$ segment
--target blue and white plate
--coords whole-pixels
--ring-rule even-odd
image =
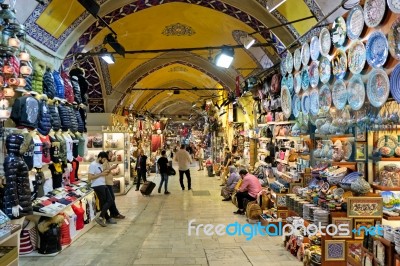
[[[348,99],[349,105],[352,109],[356,111],[362,109],[360,108],[364,105],[366,92],[365,93],[365,88],[364,84],[360,75],[353,75],[351,79],[349,81],[347,89],[348,93]]]
[[[307,66],[310,59],[310,48],[308,43],[306,41],[302,46],[301,53],[301,57],[303,66]]]
[[[302,81],[301,72],[297,72],[294,77],[294,91],[297,95],[301,91]]]
[[[348,92],[346,88],[346,86],[343,80],[336,80],[336,81],[333,86],[332,93],[332,99],[333,103],[338,110],[342,110],[346,105],[348,98]]]
[[[400,17],[398,17],[393,23],[389,32],[388,35],[389,50],[391,55],[397,60],[400,60],[400,44],[399,46],[400,40]]]
[[[368,27],[372,28],[378,26],[381,22],[385,14],[386,6],[386,0],[366,0],[364,6],[364,17],[365,23]]]
[[[285,76],[283,76],[281,80],[281,87],[286,86],[287,86],[287,77]]]
[[[294,65],[293,59],[293,55],[289,52],[291,51],[288,51],[286,57],[286,68],[288,73],[292,73],[293,69],[293,63]]]
[[[280,67],[281,75],[284,76],[286,75],[287,71],[286,65],[287,66],[286,62],[286,58],[282,58],[281,60]]]
[[[322,29],[319,36],[320,48],[320,52],[322,56],[328,56],[331,48],[331,38],[329,30],[326,28],[322,28]]]
[[[310,64],[309,68],[309,72],[310,84],[312,88],[314,88],[318,86],[319,80],[319,76],[318,63],[315,61],[314,61]]]
[[[347,31],[347,36],[352,40],[358,39],[362,32],[364,27],[364,16],[362,6],[358,5],[351,9],[346,21]]]
[[[385,36],[382,32],[378,31],[374,31],[369,37],[366,46],[366,58],[369,65],[375,68],[377,68],[382,67],[385,63],[387,59],[388,53],[388,42]]]
[[[399,14],[400,12],[400,1],[398,0],[387,0],[387,3],[390,10],[394,13]]]
[[[331,75],[331,63],[327,57],[321,57],[321,59],[319,63],[319,76],[322,83],[324,83],[324,84],[329,82]]]
[[[347,58],[346,53],[342,50],[341,49],[337,49],[334,55],[331,63],[332,65],[332,69],[333,73],[337,79],[342,79],[345,77],[347,70]]]
[[[318,115],[319,109],[319,94],[317,89],[315,88],[310,91],[310,113],[315,116]]]
[[[385,71],[381,69],[375,69],[370,72],[368,81],[367,86],[367,95],[368,99],[373,106],[376,107],[380,107],[386,102],[389,95],[390,89],[390,84],[389,79]]]
[[[301,103],[302,111],[303,115],[308,115],[310,111],[310,99],[309,92],[304,92],[302,96]]]
[[[287,83],[286,83],[289,90],[291,94],[293,94],[294,88],[294,81],[293,74],[289,73],[287,77]]]
[[[390,78],[390,90],[393,97],[399,104],[400,102],[400,64],[397,64],[393,71],[392,72]]]
[[[335,47],[342,47],[346,40],[346,32],[347,34],[346,28],[347,30],[345,19],[344,21],[343,17],[337,17],[334,22],[331,29],[332,33],[331,32],[332,38],[332,43],[333,43]]]
[[[295,70],[298,71],[300,70],[302,62],[301,57],[301,52],[300,48],[299,48],[295,50],[293,58],[294,66]]]
[[[310,82],[308,71],[307,67],[304,67],[301,73],[301,75],[302,81],[301,86],[303,90],[308,90],[308,89]]]
[[[360,74],[363,69],[365,65],[366,59],[366,51],[363,43],[359,40],[355,40],[351,45],[351,46],[348,51],[348,67],[350,71],[354,74]]]
[[[283,86],[282,88],[281,86],[281,105],[282,111],[285,117],[288,118],[290,117],[292,110],[291,95],[289,90],[287,86]]]
[[[296,118],[298,117],[301,110],[301,100],[299,96],[300,95],[295,94],[293,97],[292,102],[292,110],[293,114],[295,117]]]
[[[329,87],[326,84],[322,86],[319,91],[319,105],[321,109],[324,113],[329,111],[332,103],[332,95]]]
[[[317,36],[313,36],[310,43],[310,55],[312,60],[314,61],[318,60],[320,54],[319,41],[318,37]]]

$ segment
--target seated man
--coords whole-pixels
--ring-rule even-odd
[[[227,182],[226,186],[224,186],[221,190],[221,196],[222,196],[225,198],[221,201],[229,201],[231,198],[231,196],[234,191],[236,185],[240,178],[240,177],[235,166],[230,166],[229,169],[230,175]]]
[[[238,208],[240,208],[233,214],[245,214],[244,205],[244,199],[249,199],[247,200],[252,201],[256,200],[257,196],[257,195],[262,189],[261,185],[257,177],[248,173],[246,170],[243,169],[239,171],[239,173],[240,177],[244,180],[243,181],[236,195],[237,200],[238,204]]]

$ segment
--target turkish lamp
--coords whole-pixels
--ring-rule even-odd
[[[243,43],[243,44],[245,48],[246,49],[248,50],[249,49],[254,45],[255,41],[255,39],[249,35],[247,35]]]
[[[229,68],[233,61],[234,57],[234,52],[233,48],[225,46],[222,49],[221,53],[216,57],[216,65],[219,67],[225,68]]]

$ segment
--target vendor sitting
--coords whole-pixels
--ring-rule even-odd
[[[242,183],[236,195],[237,200],[238,204],[238,208],[240,208],[233,214],[245,214],[244,205],[244,199],[248,199],[250,201],[255,201],[256,199],[258,194],[262,189],[261,185],[257,177],[253,175],[248,173],[246,170],[243,169],[239,171],[239,176],[243,179]]]
[[[221,197],[222,195],[224,199],[221,201],[227,201],[231,200],[231,196],[234,191],[236,185],[240,178],[240,177],[235,166],[230,166],[229,168],[229,172],[230,174],[226,184],[221,190]]]

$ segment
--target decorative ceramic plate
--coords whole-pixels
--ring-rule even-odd
[[[287,77],[287,83],[286,83],[289,90],[291,94],[293,94],[294,84],[293,74],[289,73]]]
[[[347,141],[344,141],[344,144],[342,148],[343,148],[344,154],[344,158],[347,162],[349,160],[352,154],[352,145],[349,141],[345,140]]]
[[[285,76],[283,76],[281,80],[281,87],[288,85],[287,84],[287,77]]]
[[[319,76],[318,63],[315,61],[313,61],[310,65],[308,70],[309,74],[310,84],[312,88],[318,87],[317,86],[319,82]]]
[[[301,72],[297,72],[294,77],[294,90],[297,95],[300,92],[302,84],[302,81]]]
[[[390,87],[389,79],[385,71],[381,69],[375,69],[370,72],[368,81],[367,86],[367,95],[368,99],[373,106],[376,107],[381,107],[386,101],[389,95]]]
[[[288,118],[290,117],[292,109],[291,96],[290,92],[287,86],[282,86],[281,89],[281,107],[285,117]]]
[[[302,45],[301,54],[301,58],[303,66],[307,66],[310,59],[310,48],[308,43],[306,42]]]
[[[310,97],[308,92],[304,92],[302,96],[301,102],[302,112],[304,115],[308,115],[310,111]]]
[[[309,86],[310,80],[309,81],[309,76],[308,72],[307,67],[304,67],[301,73],[302,82],[302,86],[301,86],[303,90],[307,90]]]
[[[377,68],[382,67],[385,63],[387,59],[388,53],[388,42],[385,36],[382,32],[376,31],[369,36],[366,46],[366,58],[369,65],[375,68]]]
[[[395,149],[398,144],[398,142],[395,136],[391,135],[387,135],[380,137],[377,142],[377,148],[380,148],[386,146],[392,149]]]
[[[280,67],[281,75],[284,76],[286,75],[287,71],[286,66],[287,66],[286,62],[286,58],[282,58],[281,60]]]
[[[293,58],[294,63],[294,67],[296,71],[299,71],[301,67],[301,52],[300,48],[299,48],[295,50]]]
[[[319,95],[318,90],[314,88],[310,92],[310,113],[313,115],[317,115],[319,111]]]
[[[388,34],[388,38],[389,48],[390,53],[395,59],[400,60],[400,46],[398,45],[400,42],[400,18],[397,18],[393,23],[390,30]]]
[[[350,107],[354,110],[359,110],[364,105],[365,99],[365,88],[364,84],[360,75],[353,75],[348,84],[348,89],[347,87],[348,95],[348,100]]]
[[[384,16],[386,7],[386,0],[366,0],[364,6],[364,15],[365,23],[368,27],[372,28],[378,26],[382,20]]]
[[[393,71],[392,72],[390,78],[390,90],[393,97],[399,104],[400,102],[400,64],[397,64]]]
[[[313,61],[318,60],[320,54],[319,41],[318,37],[317,36],[313,36],[310,43],[310,54],[311,58]]]
[[[332,38],[332,43],[333,43],[335,47],[341,47],[345,43],[346,37],[346,23],[343,17],[337,17],[334,22],[331,29],[332,33],[331,32]]]
[[[332,95],[328,85],[324,85],[320,88],[319,93],[319,103],[320,107],[323,112],[328,112],[330,109],[332,102]]]
[[[346,54],[343,50],[339,49],[337,49],[335,53],[331,62],[332,66],[332,71],[336,78],[339,79],[343,79],[346,74],[347,66],[347,58]]]
[[[355,40],[351,45],[351,46],[348,52],[348,67],[350,71],[354,74],[360,74],[363,69],[365,65],[366,57],[366,51],[363,43],[359,40]]]
[[[293,115],[297,118],[299,115],[300,110],[301,112],[301,102],[300,98],[296,93],[293,97],[292,104],[292,109]]]
[[[399,14],[400,12],[400,1],[398,0],[387,0],[387,3],[390,10],[394,13]]]
[[[332,97],[333,103],[338,110],[342,110],[345,106],[347,102],[348,98],[348,93],[345,84],[343,80],[338,80],[333,84]]]
[[[347,36],[352,40],[358,39],[362,32],[364,27],[364,16],[362,6],[358,5],[353,8],[352,9],[349,14],[346,21],[347,31]]]
[[[310,119],[308,114],[303,114],[302,119],[303,120],[302,124],[306,126],[308,126]]]
[[[331,63],[327,57],[321,57],[321,59],[319,63],[319,74],[321,82],[324,83],[324,84],[329,82],[331,75]]]
[[[288,73],[292,73],[293,69],[293,56],[288,50],[286,57],[286,68]]]
[[[319,36],[320,48],[320,52],[322,56],[328,56],[331,48],[331,38],[329,30],[326,28],[322,28],[322,29]]]

